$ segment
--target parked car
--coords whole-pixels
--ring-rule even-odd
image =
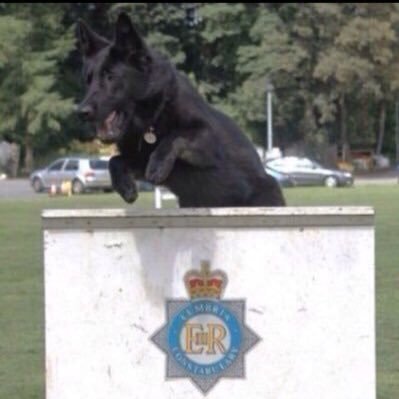
[[[354,181],[353,176],[350,172],[326,168],[314,161],[307,158],[293,157],[283,157],[271,160],[266,163],[267,169],[276,171],[288,175],[294,185],[324,185],[328,187],[347,186],[352,186]]]
[[[87,190],[95,190],[112,191],[110,175],[108,169],[108,162],[109,158],[101,157],[67,157],[56,160],[47,167],[33,172],[30,176],[30,181],[33,188],[37,193],[48,189],[53,185],[60,186],[63,181],[70,181],[72,184],[72,193],[79,194]]]

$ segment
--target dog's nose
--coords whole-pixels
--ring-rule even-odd
[[[84,120],[89,120],[93,119],[94,114],[94,110],[92,106],[88,104],[86,104],[78,106],[77,111],[78,115]]]

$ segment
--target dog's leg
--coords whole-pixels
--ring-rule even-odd
[[[199,167],[209,167],[216,164],[218,155],[214,152],[214,148],[211,146],[200,146],[197,140],[192,141],[182,137],[172,137],[163,140],[154,151],[151,155],[146,169],[145,176],[147,180],[155,184],[159,184],[165,181],[171,172],[177,158],[181,159],[192,165]],[[207,149],[204,152],[203,148]]]
[[[169,175],[172,169],[177,158],[178,153],[176,145],[174,143],[175,140],[169,139],[164,139],[152,153],[150,157],[146,168],[145,175],[145,179],[155,184],[159,184],[163,182]]]
[[[128,163],[122,156],[118,155],[119,156],[112,157],[109,162],[109,169],[111,177],[112,186],[121,196],[127,203],[133,203],[137,199],[138,193],[134,175],[132,169],[130,168]]]

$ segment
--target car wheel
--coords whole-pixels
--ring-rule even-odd
[[[33,179],[32,186],[35,192],[38,193],[42,192],[43,190],[43,186],[42,182],[39,177],[38,179],[37,177]]]
[[[72,184],[72,190],[73,194],[81,194],[83,193],[85,188],[84,187],[83,183],[79,180],[74,180]]]
[[[326,187],[328,187],[333,188],[338,186],[338,181],[336,177],[332,176],[328,176],[325,180],[324,182]]]

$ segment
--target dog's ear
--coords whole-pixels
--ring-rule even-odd
[[[118,17],[115,28],[115,46],[118,50],[122,51],[126,54],[133,54],[146,51],[146,46],[143,39],[139,33],[135,28],[132,23],[129,17],[126,13],[121,13]]]
[[[89,28],[83,20],[79,20],[77,24],[77,37],[79,41],[80,49],[82,53],[85,57],[90,57],[97,53],[100,50],[108,45],[109,45],[109,41],[97,34]]]

